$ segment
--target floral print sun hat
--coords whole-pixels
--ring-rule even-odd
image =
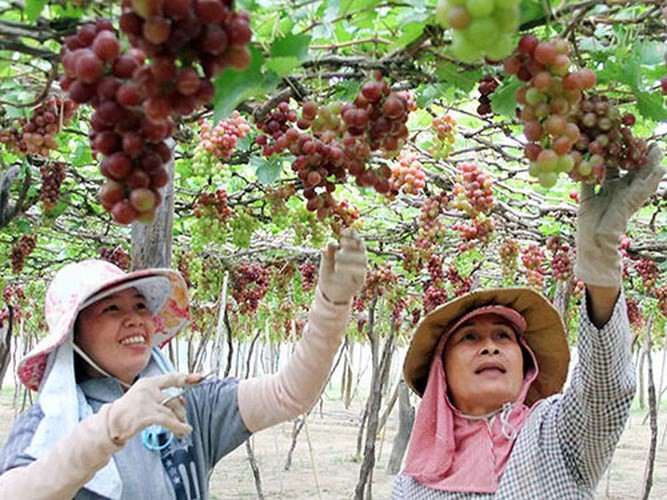
[[[153,346],[161,347],[167,343],[181,330],[186,326],[190,319],[187,286],[182,276],[175,270],[154,268],[127,273],[107,261],[90,259],[64,266],[57,273],[47,290],[45,301],[45,317],[48,327],[48,333],[20,362],[17,370],[19,379],[27,387],[33,390],[38,390],[43,378],[49,354],[68,339],[72,341],[74,325],[79,312],[89,305],[104,297],[127,288],[135,287],[146,300],[147,306],[152,314],[156,329],[153,339]]]

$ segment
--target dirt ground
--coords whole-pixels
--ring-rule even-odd
[[[362,410],[361,406],[345,409],[339,401],[325,400],[320,411],[316,409],[308,419],[307,434],[305,427],[299,436],[290,469],[286,471],[284,467],[291,441],[292,423],[286,423],[258,433],[251,441],[260,471],[262,491],[265,499],[354,499],[354,490],[359,478],[360,461],[355,460],[359,416]],[[635,411],[622,438],[609,470],[598,487],[596,499],[628,500],[641,498],[650,432],[649,425],[642,425],[643,413]],[[212,498],[217,500],[258,498],[245,446],[242,446],[221,461],[211,478]],[[372,487],[373,498],[389,499],[393,477],[385,472],[398,422],[396,413],[389,419],[387,428],[377,439],[377,458]],[[663,417],[659,423],[658,450],[655,466],[654,481],[650,499],[667,499],[667,439],[663,439],[667,426],[667,419]],[[14,416],[10,389],[4,389],[0,398],[0,442],[3,443]]]

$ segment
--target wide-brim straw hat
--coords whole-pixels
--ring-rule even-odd
[[[406,384],[421,397],[425,389],[434,352],[440,338],[444,334],[448,333],[458,320],[468,313],[480,307],[491,305],[502,305],[515,310],[525,318],[527,327],[523,335],[527,344],[533,352],[539,368],[539,374],[529,389],[525,403],[530,406],[535,402],[560,392],[567,377],[570,354],[564,325],[560,314],[544,296],[528,288],[495,289],[477,290],[461,296],[433,310],[418,325],[405,358],[403,370]]]
[[[153,346],[161,347],[171,340],[189,321],[189,301],[186,283],[180,273],[174,270],[154,268],[127,273],[107,261],[90,259],[64,266],[59,270],[48,288],[45,299],[45,317],[49,332],[20,362],[17,370],[19,379],[27,387],[33,390],[38,390],[46,369],[48,356],[54,349],[73,336],[73,328],[80,311],[104,297],[128,288],[136,288],[146,301],[147,307],[153,316],[156,328],[153,338]]]

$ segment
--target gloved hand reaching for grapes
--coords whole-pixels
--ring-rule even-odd
[[[364,284],[366,276],[366,266],[367,262],[364,243],[358,235],[352,231],[346,229],[341,236],[339,246],[331,243],[322,251],[320,266],[318,286],[326,299],[335,304],[347,304]]]
[[[646,162],[639,168],[619,178],[608,177],[596,193],[592,184],[582,184],[576,236],[577,256],[574,274],[586,284],[603,287],[618,287],[621,283],[621,256],[618,249],[621,237],[625,233],[627,224],[630,218],[656,189],[665,172],[661,164],[663,153],[655,144],[648,154]]]

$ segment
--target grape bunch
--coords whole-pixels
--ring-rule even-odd
[[[543,268],[546,258],[543,249],[537,245],[529,245],[521,254],[521,260],[526,270],[526,279],[529,286],[536,289],[541,289],[544,283],[544,268]]]
[[[435,134],[432,145],[429,148],[429,152],[435,159],[442,159],[448,157],[454,149],[456,129],[456,122],[449,113],[444,115],[435,117],[432,122],[431,128]]]
[[[288,130],[293,128],[293,124],[299,120],[297,110],[290,107],[289,100],[283,100],[278,105],[266,118],[257,122],[256,127],[263,133],[256,136],[255,141],[262,148],[262,154],[267,157],[285,150],[289,144],[287,138],[281,139]],[[291,132],[292,136],[299,131],[294,128],[295,132]]]
[[[119,245],[118,245],[112,249],[104,246],[99,248],[98,252],[101,258],[115,265],[125,271],[129,271],[131,266],[131,256]]]
[[[654,294],[657,300],[657,305],[659,310],[665,318],[667,315],[667,286],[663,286],[655,289]]]
[[[553,278],[557,281],[561,281],[565,282],[569,280],[572,274],[571,248],[558,237],[554,236],[547,239],[546,247],[552,254],[550,266],[553,274]]]
[[[621,169],[629,171],[635,170],[645,162],[647,153],[647,145],[645,140],[634,137],[630,128],[635,122],[635,116],[630,113],[622,115],[614,103],[605,96],[599,95],[585,97],[580,103],[574,116],[574,120],[580,131],[580,136],[574,147],[575,163],[579,167],[570,174],[576,180],[598,184],[603,182],[607,169]]]
[[[458,221],[453,225],[453,229],[459,233],[463,241],[459,242],[458,247],[461,252],[475,248],[475,240],[486,244],[495,230],[496,226],[494,219],[483,214],[479,214],[468,222]]]
[[[42,184],[40,190],[40,200],[45,211],[50,211],[56,206],[60,195],[61,186],[66,176],[67,169],[65,164],[61,162],[47,162],[40,167],[40,171],[42,178]]]
[[[423,300],[424,313],[428,314],[437,307],[447,302],[448,298],[447,292],[442,284],[429,283],[426,287]]]
[[[454,293],[457,297],[469,292],[471,288],[473,283],[473,279],[471,277],[463,278],[455,267],[449,266],[447,273],[447,280],[451,285],[454,291]]]
[[[434,251],[434,246],[433,242],[430,238],[426,238],[422,236],[417,236],[412,244],[404,245],[401,249],[402,265],[404,270],[405,270],[416,275],[424,267],[424,263],[430,260]]]
[[[36,247],[37,239],[36,235],[30,235],[24,234],[12,247],[10,253],[10,258],[12,266],[12,270],[14,274],[19,274],[24,267],[25,259],[33,252]]]
[[[637,299],[630,297],[626,297],[626,307],[628,319],[630,325],[637,329],[641,328],[643,319],[643,315]]]
[[[492,113],[490,96],[498,87],[502,79],[502,76],[486,75],[480,81],[478,88],[480,95],[478,99],[479,103],[477,108],[477,112],[481,117]]]
[[[502,274],[505,279],[511,282],[514,280],[518,267],[519,245],[517,241],[512,238],[507,238],[498,249],[500,258]]]
[[[35,154],[47,158],[51,151],[59,149],[54,136],[63,129],[61,128],[70,121],[77,107],[76,103],[68,99],[63,99],[48,95],[42,102],[33,109],[29,119],[19,118],[9,126],[0,130],[0,143],[4,143],[9,149],[22,155]]]
[[[205,120],[200,120],[200,134],[201,146],[206,152],[223,161],[229,160],[237,146],[238,139],[242,139],[246,137],[250,131],[250,127],[247,121],[238,111],[234,110],[230,118],[218,121],[218,123],[214,125]]]
[[[490,177],[474,163],[460,163],[457,168],[459,172],[457,176],[457,182],[454,184],[452,192],[453,196],[452,207],[462,211],[474,218],[480,213],[487,214],[491,212],[494,202],[492,187],[493,183]]]
[[[441,26],[452,29],[452,43],[451,48],[453,55],[463,62],[472,62],[484,57],[494,61],[502,60],[512,52],[512,39],[519,27],[519,8],[520,0],[439,0],[436,11],[436,17]]]
[[[228,197],[227,192],[223,189],[219,189],[212,193],[201,193],[193,209],[194,215],[198,218],[207,217],[215,219],[223,223],[227,222],[232,216],[232,211],[229,207],[227,201]]]
[[[256,139],[266,155],[288,151],[295,157],[291,167],[303,184],[303,193],[308,211],[317,212],[317,217],[322,220],[334,213],[337,202],[333,195],[337,182],[342,182],[348,174],[354,177],[357,185],[361,187],[372,187],[378,192],[386,195],[390,190],[391,168],[385,164],[375,169],[367,166],[374,151],[388,157],[397,155],[409,134],[406,125],[409,112],[414,108],[414,102],[407,93],[392,91],[379,73],[363,84],[353,103],[332,102],[327,105],[319,105],[312,100],[302,104],[301,115],[293,126],[289,125],[294,117],[289,107],[279,105],[279,119],[272,115],[259,128],[266,137]]]
[[[258,310],[259,303],[269,290],[270,280],[270,274],[266,266],[246,262],[242,262],[235,270],[233,277],[234,285],[232,288],[232,296],[239,306],[239,310],[241,314],[252,315]]]
[[[640,275],[642,282],[645,291],[649,293],[654,290],[659,277],[659,271],[657,266],[654,261],[645,258],[641,258],[634,263],[634,270]]]
[[[153,115],[145,111],[140,103],[148,103],[139,84],[132,80],[144,61],[144,54],[134,49],[121,54],[121,44],[111,23],[103,19],[94,24],[84,25],[77,34],[66,38],[61,51],[63,68],[66,75],[61,79],[61,86],[73,101],[80,103],[90,102],[94,109],[90,122],[90,143],[94,153],[104,156],[99,167],[106,180],[99,193],[100,202],[118,224],[128,224],[134,221],[149,222],[154,218],[156,210],[161,201],[160,188],[167,184],[169,177],[164,165],[171,159],[171,150],[165,141],[173,134],[174,123],[169,117],[159,120]]]
[[[299,268],[302,278],[301,286],[303,291],[310,291],[314,286],[316,282],[317,273],[317,269],[315,265],[307,263],[303,263],[299,265]]]
[[[440,217],[441,213],[447,209],[451,201],[451,196],[443,191],[440,194],[431,196],[422,202],[420,209],[420,213],[418,221],[420,230],[422,231],[426,239],[433,239],[442,236],[445,232],[447,227],[444,219]]]
[[[566,172],[573,176],[587,177],[590,172],[586,172],[587,164],[581,165],[581,155],[573,153],[573,147],[580,138],[580,130],[572,116],[583,96],[583,91],[593,88],[596,82],[596,75],[592,70],[586,69],[570,72],[569,43],[561,38],[540,42],[534,35],[524,35],[519,42],[517,52],[504,62],[504,69],[508,73],[516,76],[526,84],[517,90],[516,97],[521,107],[519,117],[524,123],[524,135],[528,141],[523,152],[530,161],[529,173],[536,178],[543,187],[551,187],[556,183],[559,173]]]
[[[401,152],[397,158],[398,162],[392,163],[391,167],[390,188],[390,195],[395,196],[400,192],[407,194],[417,195],[424,188],[426,176],[422,165],[417,154],[410,152]]]

